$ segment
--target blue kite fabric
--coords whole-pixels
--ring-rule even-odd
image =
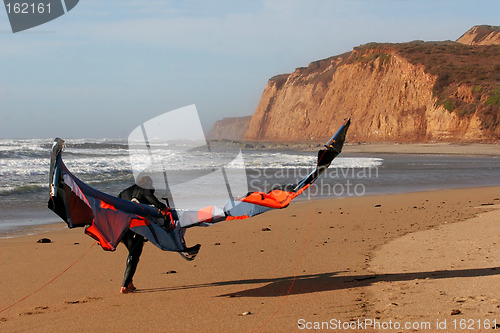
[[[296,184],[283,186],[273,189],[268,192],[251,192],[243,197],[228,201],[223,208],[214,206],[206,207],[196,211],[183,210],[174,208],[169,213],[165,215],[157,208],[147,205],[121,199],[96,190],[80,180],[69,171],[62,159],[64,140],[56,138],[52,148],[49,182],[50,188],[50,195],[48,207],[65,221],[69,228],[80,227],[85,227],[85,233],[97,240],[104,250],[113,251],[129,229],[143,236],[162,250],[182,253],[191,250],[186,245],[184,237],[187,228],[194,226],[206,226],[223,221],[248,218],[270,210],[284,208],[296,197],[309,187],[328,167],[336,156],[341,152],[350,123],[348,119],[318,153],[318,161],[315,169],[307,176]]]

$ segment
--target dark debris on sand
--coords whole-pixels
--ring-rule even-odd
[[[47,238],[42,238],[38,240],[37,243],[52,243],[51,239]]]

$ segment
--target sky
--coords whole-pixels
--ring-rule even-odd
[[[6,11],[0,7],[0,138],[125,138],[139,125],[166,112],[192,104],[196,105],[204,130],[208,131],[216,120],[226,117],[251,115],[257,106],[268,79],[277,74],[289,73],[314,61],[346,52],[359,45],[370,42],[402,42],[414,40],[455,40],[473,26],[481,24],[499,25],[500,0],[267,0],[81,0],[75,8],[59,18],[34,28],[12,34]]]

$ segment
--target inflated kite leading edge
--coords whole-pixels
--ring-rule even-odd
[[[243,197],[228,201],[223,208],[214,206],[205,207],[197,211],[191,211],[172,209],[172,221],[166,221],[158,209],[150,206],[121,199],[96,190],[75,177],[67,168],[61,158],[65,141],[56,137],[52,149],[49,180],[50,192],[48,207],[52,210],[67,223],[69,228],[80,227],[86,227],[85,233],[97,240],[104,250],[114,250],[128,229],[142,235],[162,250],[180,252],[188,251],[184,239],[186,228],[198,225],[208,225],[227,220],[248,218],[273,209],[285,208],[296,197],[309,187],[329,166],[334,158],[341,152],[350,122],[349,118],[318,153],[318,159],[316,167],[307,177],[292,185],[285,185],[267,192],[251,192]]]

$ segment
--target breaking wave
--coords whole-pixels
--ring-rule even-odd
[[[166,171],[186,172],[200,170],[214,170],[223,166],[228,169],[310,169],[316,161],[316,156],[314,152],[308,153],[288,151],[283,152],[269,151],[245,151],[243,158],[245,164],[231,163],[240,151],[219,151],[211,152],[204,148],[192,149],[181,144],[176,146],[156,144],[151,144],[151,152],[147,152],[134,150],[132,155],[134,166],[152,164]],[[121,139],[72,139],[66,141],[66,146],[64,152],[64,160],[69,169],[79,178],[101,189],[114,184],[117,188],[133,181],[132,165],[127,142]],[[52,139],[0,140],[0,195],[4,196],[47,191]],[[367,168],[380,166],[383,162],[382,158],[340,157],[334,160],[332,166],[339,168]]]

